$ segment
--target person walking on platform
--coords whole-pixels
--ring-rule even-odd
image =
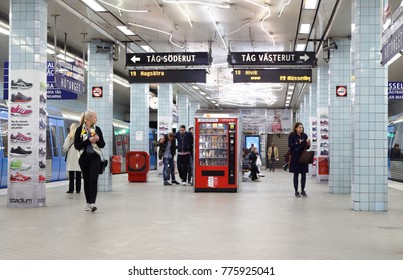
[[[75,135],[78,125],[77,123],[72,123],[70,127],[69,133],[64,141],[63,150],[66,154],[66,169],[69,173],[69,188],[67,193],[74,193],[74,184],[76,188],[76,193],[81,193],[81,170],[79,164],[79,154],[77,150],[73,147],[74,143],[74,139]]]
[[[280,160],[279,159],[278,154],[278,149],[273,142],[271,145],[272,146],[268,148],[268,153],[269,166],[269,170],[270,172],[274,172],[275,170],[276,161]]]
[[[251,147],[251,150],[249,154],[249,159],[251,172],[249,176],[250,178],[251,176],[251,180],[255,182],[259,182],[261,180],[259,179],[258,178],[258,173],[260,173],[257,166],[256,162],[258,158],[258,151],[256,147]]]
[[[163,175],[164,185],[170,185],[174,184],[179,185],[180,183],[176,181],[175,176],[175,172],[174,159],[176,151],[176,145],[175,136],[173,132],[171,132],[167,135],[165,135],[160,138],[157,144],[159,146],[159,150],[158,154],[159,160],[163,160]],[[172,180],[170,184],[168,181],[170,176]]]
[[[98,185],[98,178],[101,165],[101,157],[102,153],[100,149],[105,147],[105,143],[101,129],[95,125],[97,121],[97,114],[93,111],[87,111],[82,114],[80,125],[76,131],[75,135],[74,146],[78,150],[80,155],[79,162],[80,167],[83,174],[84,184],[84,189],[87,205],[84,211],[89,211],[93,212],[97,210],[97,208],[95,204],[97,195]]]
[[[295,196],[298,197],[302,196],[306,197],[307,195],[305,191],[306,177],[306,173],[308,173],[308,164],[300,163],[299,160],[302,154],[305,149],[309,149],[310,145],[310,140],[304,132],[304,128],[302,122],[298,122],[294,125],[294,129],[292,133],[290,133],[288,140],[288,145],[291,151],[291,157],[289,167],[289,172],[294,174],[293,181],[294,188],[295,192]],[[300,173],[301,175],[301,194],[299,193],[298,188],[298,178]]]
[[[178,154],[177,157],[177,166],[180,177],[182,181],[182,185],[186,185],[188,169],[189,162],[190,152],[193,142],[193,138],[192,134],[186,131],[186,127],[185,125],[181,125],[178,132],[175,135],[178,144],[177,145]]]

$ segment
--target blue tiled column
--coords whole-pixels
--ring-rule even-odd
[[[8,120],[8,171],[7,206],[11,208],[20,208],[41,207],[46,205],[45,169],[39,168],[39,161],[46,162],[46,132],[37,128],[40,120],[46,122],[46,115],[39,112],[46,112],[46,104],[40,102],[40,95],[46,98],[46,69],[47,55],[46,51],[47,35],[47,0],[10,0],[9,67],[9,81],[8,88],[10,106]],[[31,168],[24,170],[10,169],[11,164],[15,164],[19,161]],[[32,100],[23,103],[17,102],[11,98],[21,94]],[[18,140],[9,141],[14,137],[21,133],[26,137],[23,141]],[[31,153],[21,157],[23,151]]]
[[[323,107],[328,107],[329,84],[329,64],[323,64],[318,67],[317,74],[318,79],[317,82],[317,109]]]
[[[189,123],[189,98],[187,94],[183,92],[178,92],[176,97],[176,101],[178,110],[178,122],[179,126],[181,125],[185,125],[187,130]]]
[[[149,137],[148,139],[149,131],[149,84],[132,84],[130,92],[130,151],[140,151],[149,152]]]
[[[352,76],[354,80],[352,84],[352,157],[352,201],[354,210],[371,211],[388,211],[388,203],[387,150],[387,113],[388,109],[387,90],[387,69],[380,67],[381,55],[380,51],[382,28],[381,24],[382,14],[382,1],[352,0],[352,7],[352,46]]]
[[[172,113],[173,107],[173,91],[172,84],[159,84],[158,89],[158,137],[172,131],[173,111]]]
[[[351,115],[351,111],[350,76],[351,65],[350,48],[350,39],[344,39],[332,40],[338,45],[338,49],[331,51],[329,66],[330,97],[329,108],[329,121],[331,125],[329,128],[330,139],[329,140],[330,165],[329,180],[329,191],[332,193],[350,193],[351,189]],[[347,97],[336,97],[336,86],[347,86]]]
[[[193,100],[190,104],[189,121],[189,127],[194,127],[195,121],[195,112],[200,109],[200,104],[198,102],[194,101]]]
[[[88,110],[96,111],[98,117],[97,124],[102,130],[106,145],[103,150],[102,148],[103,156],[110,161],[110,157],[113,151],[113,70],[112,47],[112,43],[101,42],[97,40],[93,40],[88,45],[88,67],[87,90],[87,106]],[[103,174],[99,176],[98,183],[98,191],[112,191],[112,179],[109,166],[108,167]],[[93,87],[102,87],[103,91],[103,97],[92,97],[92,91]],[[111,51],[106,53],[104,52],[97,52],[97,46],[102,44],[105,48],[109,47]]]

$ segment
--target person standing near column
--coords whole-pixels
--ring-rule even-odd
[[[268,150],[269,169],[270,172],[274,172],[275,170],[276,161],[280,160],[279,159],[278,154],[278,148],[274,145],[276,144],[272,143],[270,148]]]
[[[75,135],[78,125],[77,123],[72,123],[70,127],[69,133],[64,141],[63,150],[66,154],[66,169],[69,173],[69,188],[67,193],[74,193],[74,182],[76,189],[76,193],[80,193],[81,189],[81,170],[78,162],[79,158],[79,154],[77,150],[73,147],[74,143],[74,139]]]
[[[177,145],[178,152],[177,159],[177,166],[180,177],[182,181],[182,185],[185,186],[186,184],[188,169],[190,153],[190,150],[193,142],[193,138],[192,134],[186,131],[186,127],[185,125],[181,125],[178,132],[175,135],[178,144]]]
[[[304,128],[301,122],[297,122],[294,126],[294,129],[292,133],[290,133],[288,140],[288,145],[291,151],[291,158],[289,166],[289,172],[294,173],[293,182],[295,192],[295,196],[298,197],[302,196],[306,197],[307,195],[305,191],[306,178],[306,174],[308,171],[308,164],[300,163],[299,160],[302,154],[305,149],[309,149],[310,145],[310,140],[304,132]],[[299,193],[298,188],[298,177],[301,173],[301,194]]]
[[[100,148],[105,148],[105,143],[101,129],[95,125],[97,121],[97,114],[93,111],[87,111],[83,113],[80,123],[80,125],[76,131],[75,135],[74,146],[78,150],[80,155],[79,162],[83,175],[84,181],[84,189],[87,205],[84,211],[89,211],[93,212],[98,209],[95,205],[98,188],[98,179],[101,163],[101,152]]]
[[[165,135],[160,138],[157,144],[159,146],[159,150],[158,154],[159,160],[163,160],[163,175],[164,185],[170,185],[174,184],[179,185],[180,183],[176,181],[175,176],[175,172],[174,159],[176,151],[176,142],[174,133],[172,131],[167,135]],[[170,176],[171,180],[171,183],[168,182]]]

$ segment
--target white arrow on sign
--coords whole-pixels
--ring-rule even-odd
[[[303,55],[305,56],[300,56],[300,59],[304,59],[302,60],[307,61],[310,57],[306,54]]]
[[[136,55],[134,55],[131,59],[132,62],[136,63],[136,62],[141,60],[141,58],[140,57],[136,57]]]

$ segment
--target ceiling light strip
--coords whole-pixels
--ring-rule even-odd
[[[269,6],[268,8],[269,14],[262,19],[261,22],[261,29],[271,38],[274,48],[276,45],[274,38],[271,33],[267,31],[264,27],[264,21],[268,18],[270,17],[271,13]]]
[[[180,45],[173,42],[172,39],[173,35],[171,33],[158,29],[142,25],[133,23],[128,22],[130,23],[127,24],[134,26],[146,29],[151,30],[165,34],[169,36],[169,39],[170,43],[182,49],[184,48],[184,45]]]
[[[192,22],[191,21],[187,12],[185,12],[179,4],[180,3],[176,2],[176,5],[178,8],[187,19],[191,27],[193,28]]]
[[[146,13],[151,12],[148,10],[133,10],[125,9],[120,7],[123,3],[123,1],[119,0],[117,5],[112,4],[102,0],[97,0],[100,2],[106,5],[108,5],[112,7],[117,9],[121,15],[120,11],[122,11],[132,13]]]
[[[212,14],[210,13],[209,12],[212,21],[222,41],[227,52],[229,52],[229,50],[226,43],[225,42],[225,41],[218,27],[217,23],[214,19]]]
[[[226,3],[221,4],[217,4],[200,1],[195,1],[185,0],[181,1],[171,0],[163,0],[161,1],[165,3],[176,4],[186,3],[193,4],[197,4],[211,6],[211,7],[224,8],[226,9],[231,7],[230,4]]]
[[[286,6],[290,4],[291,0],[287,0],[289,1],[285,3],[283,3],[283,5],[279,14],[279,16],[280,18]]]

